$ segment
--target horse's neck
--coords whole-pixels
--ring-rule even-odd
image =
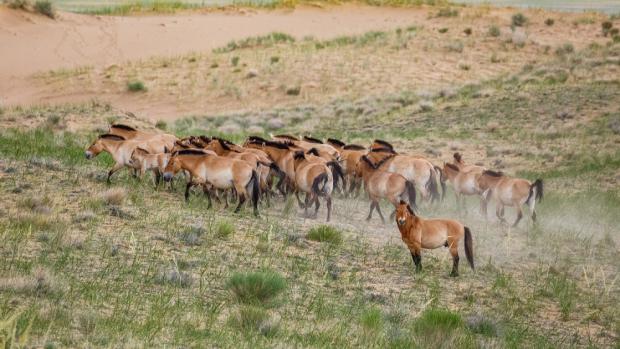
[[[123,143],[119,141],[102,140],[103,149],[112,155],[112,157],[116,160],[117,157],[121,155],[122,154],[118,154],[118,150]]]

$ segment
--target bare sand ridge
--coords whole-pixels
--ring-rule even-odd
[[[591,41],[600,41],[600,26],[595,23],[573,26],[584,14],[561,14],[542,11],[529,11],[528,46],[507,50],[505,43],[510,41],[510,16],[516,12],[512,9],[474,8],[460,10],[461,15],[454,18],[436,18],[437,7],[421,7],[404,9],[347,5],[326,8],[303,7],[292,10],[224,10],[161,15],[118,17],[80,15],[62,12],[57,20],[0,7],[0,40],[2,51],[0,62],[0,105],[50,104],[87,101],[95,98],[152,119],[174,119],[182,116],[244,109],[253,110],[293,103],[319,103],[336,96],[356,97],[407,89],[434,88],[480,80],[516,71],[526,63],[544,59],[552,48],[573,41],[577,49]],[[261,69],[261,78],[250,81],[226,68],[212,73],[208,56],[192,68],[174,63],[174,58],[194,52],[204,54],[233,40],[280,31],[300,39],[306,36],[322,39],[377,30],[385,30],[414,25],[422,31],[411,41],[379,48],[371,47],[307,53],[302,50],[288,50],[284,59],[287,63],[279,70]],[[146,80],[149,90],[147,94],[127,94],[126,83],[132,76]],[[245,64],[258,68],[265,60],[256,49],[237,53]],[[278,90],[290,83],[301,84],[305,92],[295,101]],[[508,37],[489,38],[486,33],[490,25],[499,25]],[[154,57],[171,57],[173,64],[163,70]],[[552,28],[542,24],[546,16],[554,16],[558,21]],[[63,69],[71,69],[88,66],[84,74],[63,73]],[[464,28],[474,28],[474,36],[463,35]],[[56,70],[51,76],[41,78],[42,72]],[[492,54],[500,57],[492,64],[488,64]],[[439,28],[449,28],[448,34],[440,34]],[[118,65],[111,76],[108,70],[112,65]],[[265,51],[263,55],[280,53]]]

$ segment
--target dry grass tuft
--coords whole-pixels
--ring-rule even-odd
[[[105,204],[109,205],[113,205],[117,206],[122,204],[124,201],[127,195],[127,191],[123,188],[112,188],[107,190],[100,196]]]
[[[48,270],[42,268],[38,268],[29,276],[19,276],[4,278],[0,278],[0,291],[5,292],[9,292],[21,294],[49,294],[56,290],[58,285],[55,278]]]

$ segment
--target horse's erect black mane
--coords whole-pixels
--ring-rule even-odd
[[[377,148],[371,149],[371,152],[381,152],[393,154],[397,154],[396,153],[392,148],[387,148],[381,147],[383,148]]]
[[[123,140],[121,141],[127,140],[123,137],[118,135],[112,134],[103,134],[98,137],[104,139],[119,140]]]
[[[174,153],[173,155],[207,155],[209,154],[200,149],[182,149],[184,150],[179,150]]]
[[[286,138],[286,139],[298,141],[299,139],[295,137],[290,135],[286,135],[282,134],[283,135],[277,135],[273,137],[278,138]]]
[[[394,150],[393,145],[386,141],[378,139],[376,139],[375,138],[374,143],[380,144],[388,148]]]
[[[458,172],[460,171],[458,167],[456,165],[448,163],[446,163],[445,166],[453,170]]]
[[[317,156],[319,156],[319,153],[317,149],[316,148],[312,148],[306,152],[308,153],[306,154],[311,154]]]
[[[129,131],[137,131],[136,129],[130,126],[122,124],[113,124],[109,127],[111,128],[115,128],[122,129]]]
[[[304,136],[303,139],[304,140],[311,143],[322,144],[323,144],[323,141],[319,140],[319,139],[308,136]]]
[[[348,150],[364,150],[367,149],[363,146],[355,144],[348,144],[343,147],[343,149]]]
[[[483,175],[487,175],[495,177],[500,177],[504,176],[504,173],[500,171],[486,170],[483,173]]]
[[[337,139],[332,138],[328,138],[326,142],[334,144],[340,147],[343,147],[347,145],[343,142]]]

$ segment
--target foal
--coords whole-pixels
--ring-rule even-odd
[[[154,176],[156,188],[158,186],[162,175],[171,155],[170,153],[165,153],[151,154],[146,150],[140,147],[136,147],[132,153],[129,162],[129,164],[138,170],[139,177],[142,177],[146,171],[152,171]]]
[[[517,217],[513,225],[515,228],[523,216],[522,205],[527,204],[530,208],[532,221],[536,223],[536,216],[535,207],[536,201],[541,201],[543,197],[543,183],[542,179],[536,179],[533,183],[525,179],[515,178],[510,177],[501,172],[487,170],[482,173],[478,180],[479,186],[485,190],[484,196],[486,201],[493,199],[496,203],[496,215],[502,223],[506,223],[504,216],[504,206],[514,206],[517,210]]]
[[[448,247],[453,259],[453,266],[450,276],[454,277],[458,276],[458,267],[459,263],[458,246],[459,241],[464,237],[464,246],[466,257],[471,268],[474,269],[474,261],[472,236],[469,228],[454,220],[444,219],[423,219],[415,214],[409,205],[405,201],[400,201],[396,211],[396,222],[400,232],[402,240],[407,246],[410,251],[417,272],[422,269],[421,260],[421,249],[435,249],[441,247]]]

